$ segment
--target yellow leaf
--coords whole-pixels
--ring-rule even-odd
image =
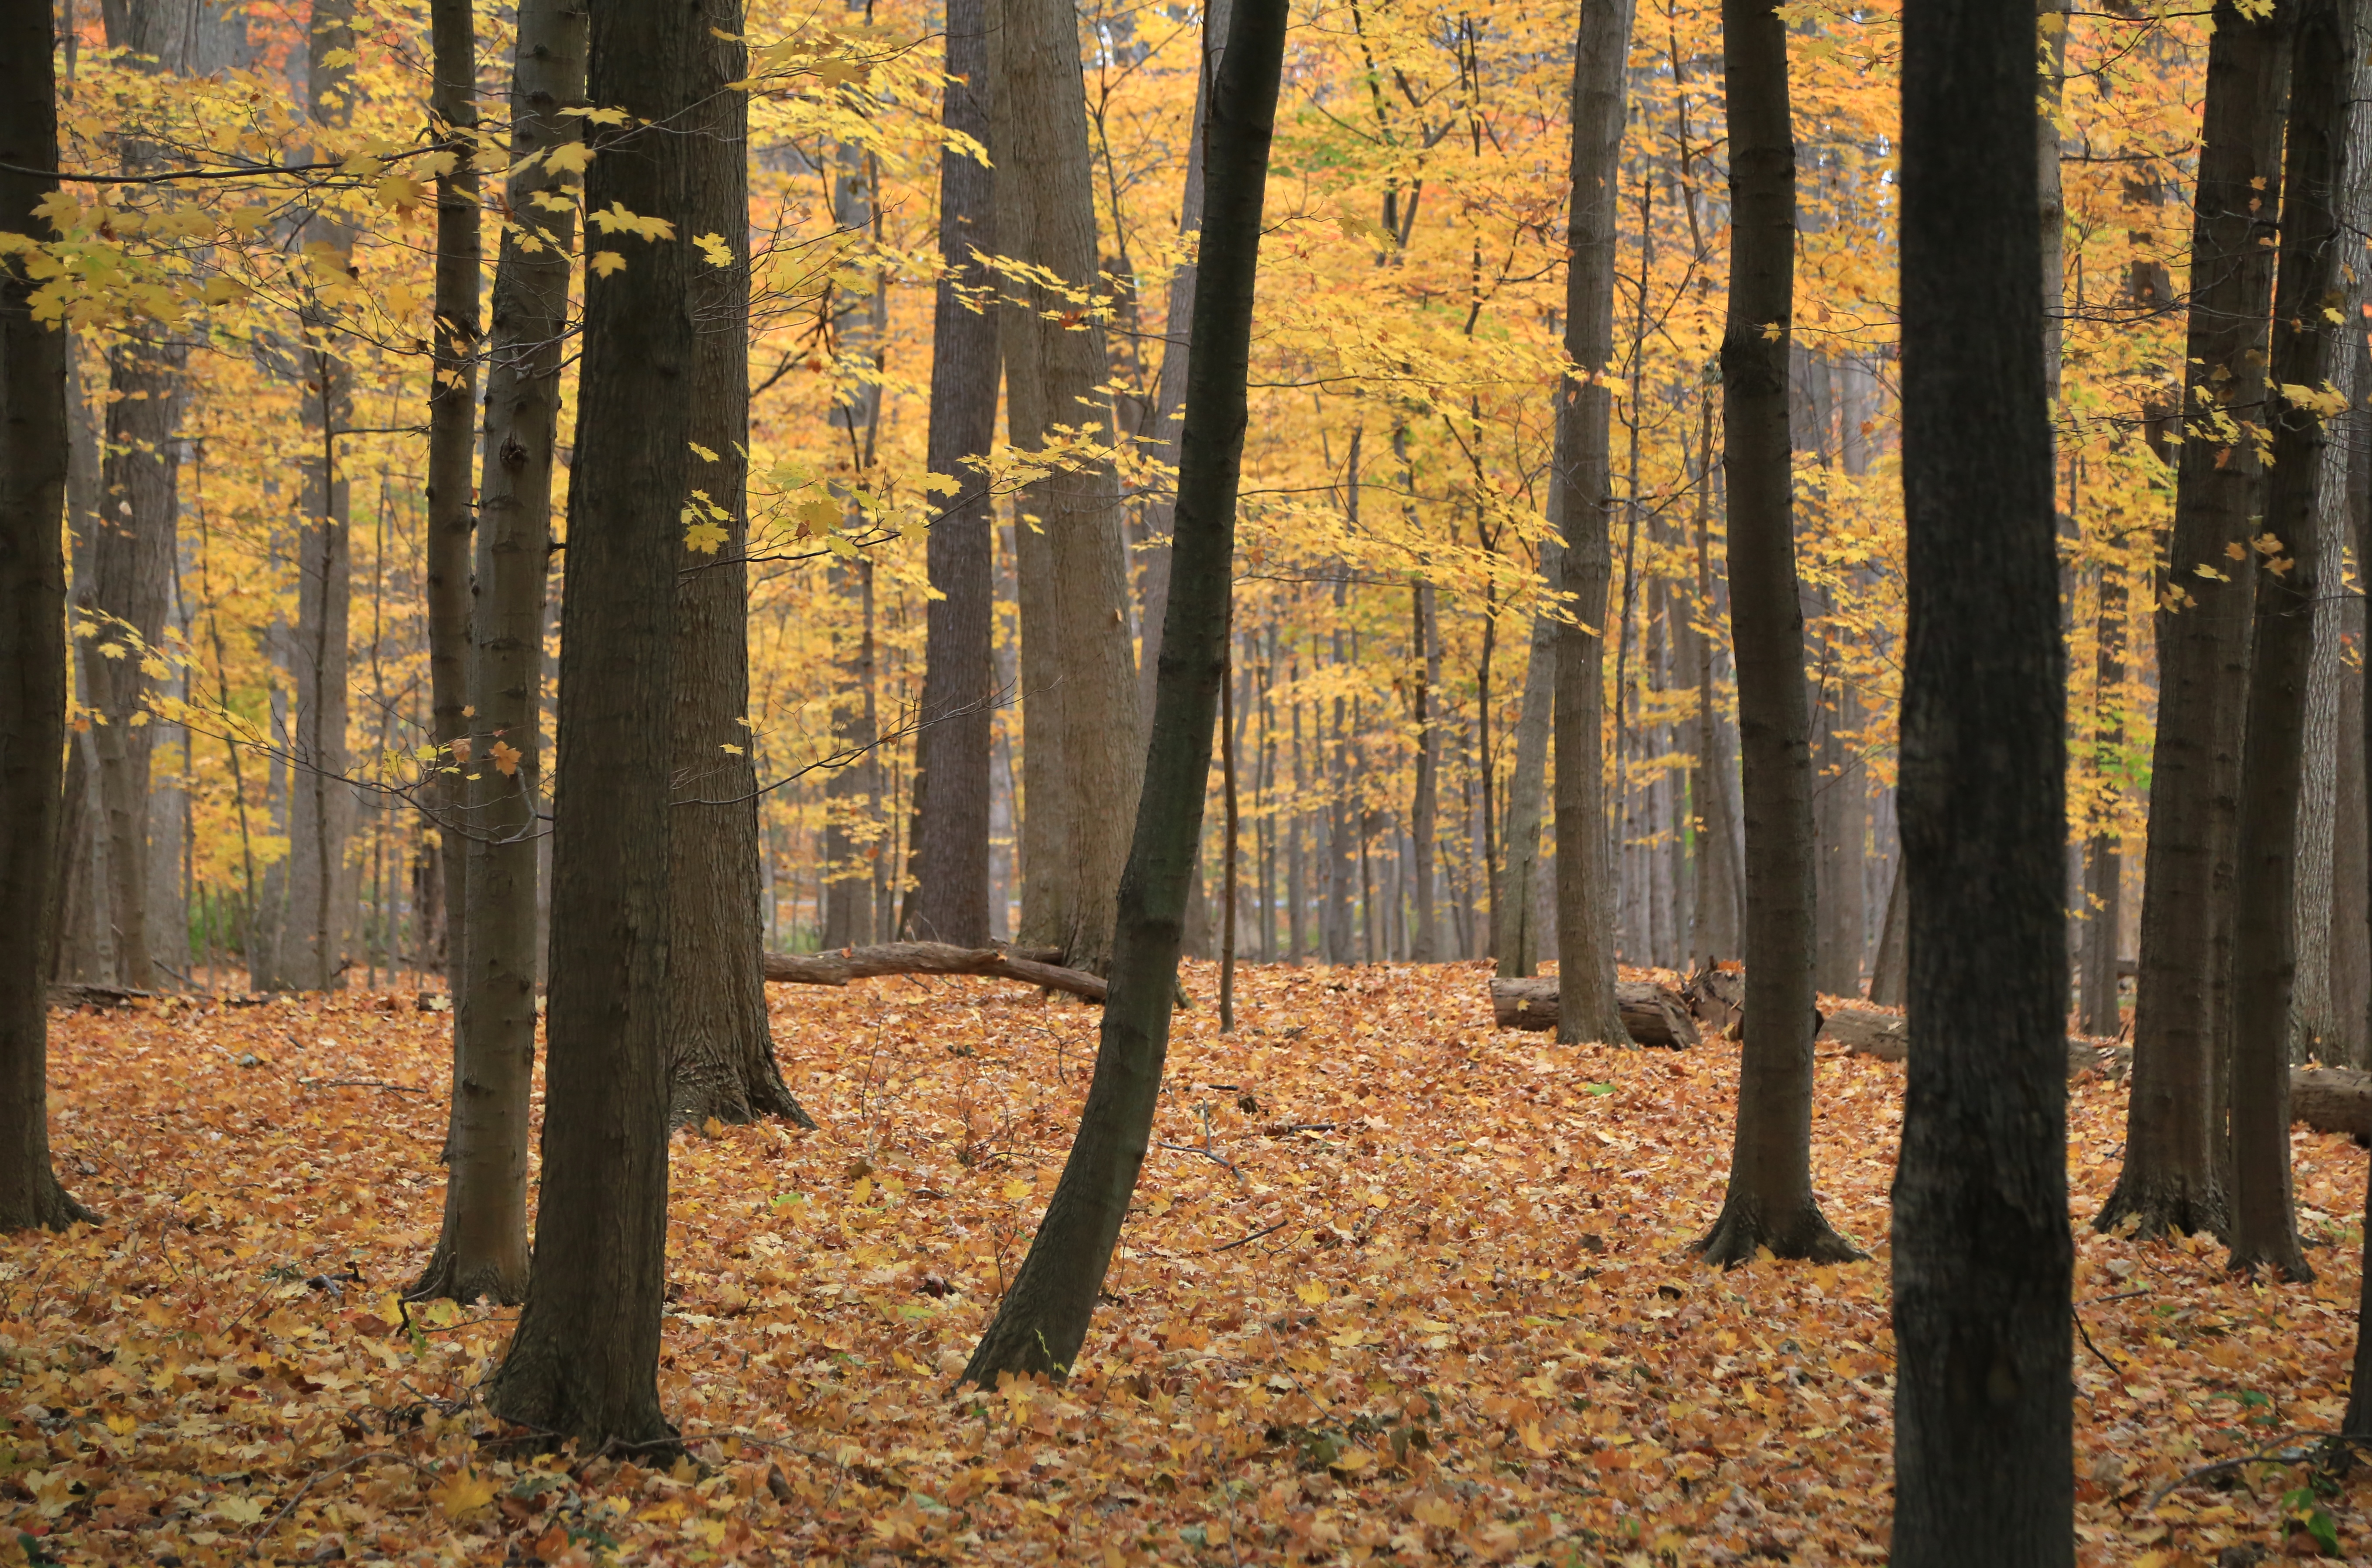
[[[408,212],[420,205],[427,188],[418,180],[403,175],[390,173],[381,178],[375,190],[376,198],[384,206],[399,212]]]
[[[841,519],[842,513],[839,505],[828,498],[820,497],[805,503],[794,510],[794,516],[799,524],[797,537],[805,538],[815,532],[830,532]]]
[[[1329,1289],[1323,1283],[1315,1281],[1305,1281],[1295,1287],[1296,1296],[1305,1303],[1310,1305],[1321,1305],[1329,1299]]]
[[[110,1432],[118,1436],[127,1435],[134,1431],[137,1423],[134,1418],[125,1414],[116,1413],[105,1417],[105,1424]]]
[[[1331,1462],[1331,1469],[1342,1471],[1355,1473],[1372,1467],[1377,1460],[1372,1451],[1363,1447],[1354,1447],[1347,1450]]]
[[[549,150],[544,158],[547,168],[554,171],[583,174],[594,154],[594,149],[583,142],[573,141],[557,145]]]
[[[729,743],[722,743],[719,749],[726,752],[736,756],[744,754],[744,749],[737,744]]]
[[[642,1508],[634,1516],[641,1521],[663,1524],[678,1523],[684,1518],[688,1510],[684,1502],[679,1499],[671,1499]]]
[[[564,107],[558,111],[564,115],[580,117],[592,123],[605,125],[622,124],[626,118],[625,110],[613,108]]]
[[[596,274],[605,278],[617,272],[623,270],[626,264],[622,255],[613,251],[603,250],[589,256],[587,263],[588,269]]]
[[[1439,1528],[1455,1528],[1462,1523],[1462,1516],[1459,1509],[1446,1499],[1428,1494],[1418,1501],[1411,1510],[1413,1516],[1421,1523]]]
[[[718,455],[712,449],[697,442],[688,442],[691,450],[697,455],[704,461],[713,463],[718,460]]]
[[[693,242],[710,265],[719,268],[728,268],[734,264],[735,258],[728,243],[718,234],[709,233],[696,237]]]
[[[209,1511],[217,1518],[235,1525],[250,1525],[260,1522],[264,1516],[265,1508],[262,1502],[247,1497],[226,1498],[213,1504]]]
[[[516,776],[523,752],[500,739],[496,739],[491,749],[490,755],[497,771],[506,776]]]
[[[725,1131],[725,1124],[713,1114],[705,1120],[702,1125],[702,1130],[705,1135],[713,1139],[721,1136]]]
[[[466,1468],[450,1474],[442,1484],[430,1491],[431,1503],[449,1520],[458,1521],[491,1505],[496,1492],[493,1482],[481,1477],[472,1469]]]
[[[685,543],[688,549],[700,553],[715,554],[729,538],[728,530],[714,522],[701,520],[691,523],[685,532]]]
[[[2245,560],[2247,555],[2246,548],[2238,541],[2229,541],[2224,548],[2224,552],[2227,558],[2237,562]]]

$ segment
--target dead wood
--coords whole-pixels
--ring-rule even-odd
[[[2291,1075],[2291,1120],[2319,1132],[2348,1133],[2361,1143],[2372,1143],[2372,1074],[2347,1069],[2321,1068],[2293,1068]]]
[[[1637,1045],[1680,1050],[1697,1045],[1701,1039],[1685,1002],[1678,993],[1657,983],[1639,981],[1617,981],[1617,1002],[1626,1031]],[[1554,1030],[1558,1021],[1558,988],[1554,978],[1494,979],[1490,986],[1495,1022],[1502,1027],[1530,1030]]]
[[[1825,1021],[1817,1039],[1820,1042],[1844,1046],[1848,1053],[1897,1063],[1905,1061],[1908,1054],[1907,1021],[1902,1016],[1863,1009],[1842,1007]],[[2072,1038],[2066,1041],[2069,1076],[2090,1069],[2110,1079],[2122,1079],[2131,1067],[2131,1049],[2123,1046],[2094,1046]]]
[[[1106,981],[1094,975],[998,948],[970,948],[933,942],[904,942],[847,948],[810,955],[766,954],[763,960],[764,977],[768,981],[841,986],[855,979],[900,974],[978,974],[1015,980],[1101,1003],[1106,996]]]

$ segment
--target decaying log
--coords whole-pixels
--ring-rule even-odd
[[[1908,1057],[1907,1022],[1902,1016],[1855,1008],[1840,1008],[1824,1022],[1818,1038],[1821,1042],[1844,1046],[1849,1054],[1868,1056],[1899,1063]],[[2066,1040],[2069,1076],[2091,1069],[2110,1079],[2122,1078],[2130,1069],[2131,1048],[2120,1046],[2096,1047],[2076,1039]]]
[[[96,983],[61,982],[48,986],[51,1005],[69,1008],[86,1005],[103,1010],[128,1006],[134,999],[151,999],[156,993],[146,990]]]
[[[1106,982],[1095,975],[995,948],[969,948],[934,942],[904,942],[843,949],[810,955],[765,954],[763,960],[764,978],[769,981],[842,986],[854,979],[899,974],[978,974],[1015,980],[1101,1003],[1106,997]]]
[[[2292,1121],[2320,1132],[2349,1133],[2360,1143],[2372,1142],[2372,1074],[2347,1069],[2293,1068],[2291,1078]]]
[[[1700,1037],[1684,1002],[1677,992],[1651,982],[1617,981],[1617,1003],[1625,1027],[1635,1044],[1680,1050],[1698,1045]],[[1554,978],[1492,980],[1491,992],[1494,1017],[1499,1027],[1532,1030],[1552,1030],[1558,1023],[1558,988]]]

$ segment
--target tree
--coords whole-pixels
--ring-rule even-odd
[[[703,0],[703,75],[690,133],[693,161],[685,236],[720,238],[732,258],[727,265],[703,264],[691,275],[692,310],[699,328],[691,420],[697,463],[690,488],[727,535],[708,547],[688,540],[680,553],[674,738],[680,782],[672,833],[674,917],[669,973],[670,1113],[677,1123],[744,1122],[770,1114],[813,1125],[784,1083],[774,1055],[765,1000],[757,782],[750,729],[747,491],[749,436],[748,96],[731,86],[749,75],[741,0]]]
[[[2262,1266],[2293,1282],[2313,1279],[2297,1237],[2291,1180],[2289,1080],[2292,1002],[2296,958],[2296,870],[2308,687],[2318,600],[2323,596],[2320,495],[2329,435],[2318,399],[2336,354],[2340,225],[2336,203],[2351,177],[2344,147],[2352,63],[2362,52],[2343,0],[2292,0],[2293,55],[2271,372],[2281,401],[2268,406],[2273,438],[2262,530],[2237,571],[2255,571],[2256,580],[2238,818],[2232,987],[2230,1268],[2252,1272]]]
[[[1105,457],[1056,453],[1050,474],[1024,490],[1017,544],[1024,660],[1026,837],[1022,940],[1062,949],[1069,965],[1101,972],[1113,942],[1114,893],[1130,851],[1128,832],[1145,761],[1144,726],[1127,614],[1128,592],[1117,476]],[[1001,314],[1009,429],[1017,450],[1040,453],[1076,439],[1107,447],[1112,439],[1104,335],[1087,300],[1097,280],[1096,215],[1075,8],[1065,0],[1006,0],[993,47],[994,144],[1005,167],[1032,171],[1030,179],[1004,181],[997,191],[999,246],[1060,283],[1010,282],[1014,303]]]
[[[1234,528],[1247,412],[1246,388],[1262,220],[1288,11],[1285,0],[1237,0],[1211,97],[1194,331],[1191,340],[1169,593],[1153,730],[1120,901],[1099,1055],[1078,1134],[1026,1260],[962,1374],[965,1382],[992,1388],[1002,1373],[1064,1376],[1084,1341],[1149,1140],[1166,1050],[1190,882],[1194,876],[1220,685],[1227,678]]]
[[[1634,11],[1633,0],[1584,0],[1576,40],[1572,93],[1571,202],[1564,348],[1572,367],[1557,393],[1550,519],[1563,540],[1561,583],[1566,616],[1554,629],[1554,701],[1557,939],[1561,1040],[1627,1042],[1614,996],[1614,949],[1601,727],[1604,654],[1611,564],[1610,395],[1606,372],[1611,358],[1621,144],[1626,118],[1626,72]]]
[[[656,1389],[666,1268],[674,674],[680,541],[673,521],[690,503],[697,477],[691,447],[699,352],[691,308],[696,141],[666,129],[694,110],[709,83],[707,17],[692,7],[593,7],[588,95],[594,105],[624,111],[623,128],[597,148],[585,180],[587,212],[622,211],[673,226],[656,239],[612,231],[588,261],[576,459],[564,596],[555,784],[546,1109],[533,1272],[518,1326],[488,1394],[493,1412],[557,1441],[666,1445],[673,1438]]]
[[[1722,1212],[1697,1249],[1710,1262],[1743,1263],[1764,1247],[1784,1257],[1844,1260],[1860,1255],[1825,1222],[1810,1186],[1809,1143],[1813,1076],[1813,836],[1808,695],[1803,672],[1803,618],[1794,555],[1787,377],[1796,233],[1795,173],[1785,26],[1770,0],[1724,0],[1723,14],[1734,217],[1727,318],[1720,352],[1729,510],[1729,590],[1738,693],[1746,886],[1745,1035],[1731,1169]]]
[[[2160,703],[2152,769],[2125,1164],[2096,1225],[2105,1229],[2133,1218],[2145,1235],[2223,1229],[2227,1214],[2219,1165],[2223,1094],[2216,1081],[2229,1028],[2230,901],[2251,574],[2233,569],[2263,502],[2256,428],[2262,418],[2288,48],[2276,17],[2223,0],[2214,10],[2193,217],[2184,427],[2179,457],[2173,530],[2157,628]]]
[[[65,333],[33,318],[30,281],[15,259],[0,263],[0,1229],[54,1228],[94,1217],[59,1186],[49,1154],[46,1091],[48,1010],[46,986],[53,841],[58,822],[66,691],[65,586],[61,530],[68,455]],[[36,208],[57,190],[58,144],[52,10],[46,3],[0,6],[0,234],[41,233]]]
[[[951,145],[941,154],[939,240],[943,268],[935,300],[926,466],[959,487],[931,528],[925,563],[936,597],[926,608],[925,669],[917,742],[913,887],[903,907],[902,935],[980,947],[991,938],[989,895],[994,597],[991,496],[982,463],[994,437],[999,366],[996,317],[978,297],[994,285],[982,258],[996,250],[995,170]],[[991,149],[988,0],[950,0],[947,20],[948,75],[942,123]]]
[[[1491,944],[1498,977],[1525,978],[1535,972],[1540,945],[1537,919],[1540,843],[1548,748],[1553,719],[1560,625],[1552,609],[1545,606],[1531,618],[1529,649],[1514,744],[1515,761],[1510,777],[1505,818],[1502,886],[1494,905],[1499,921]],[[1562,545],[1552,537],[1539,546],[1538,573],[1545,584],[1557,585],[1562,579]],[[1560,482],[1552,470],[1552,485]]]
[[[1937,0],[1905,13],[1902,170],[1903,454],[1910,592],[1899,794],[1908,926],[1911,1055],[1892,1225],[1897,1376],[1894,1562],[1907,1568],[2074,1563],[2071,1293],[2073,1260],[2065,1182],[2064,654],[2061,639],[2035,158],[2035,29],[2030,12],[1969,0]]]
[[[551,149],[577,141],[584,121],[562,110],[583,106],[587,16],[573,0],[526,0],[519,8],[510,99],[511,169],[504,194],[518,226],[503,233],[487,345],[488,389],[468,676],[475,730],[485,738],[484,754],[467,778],[466,944],[455,1011],[469,1021],[458,1035],[448,1182],[439,1240],[412,1295],[516,1303],[525,1297],[530,1260],[526,1214],[536,1013],[539,798],[543,772],[540,721],[554,446],[574,243],[574,203],[558,199],[567,176],[547,159]]]

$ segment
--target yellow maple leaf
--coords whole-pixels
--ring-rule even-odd
[[[603,250],[595,253],[588,258],[587,267],[595,274],[605,278],[625,268],[626,262],[622,255],[614,251]]]
[[[550,149],[544,158],[546,167],[553,171],[583,173],[594,156],[594,149],[583,142],[572,141],[558,145]]]
[[[449,1520],[458,1521],[486,1508],[493,1503],[496,1492],[493,1482],[481,1477],[472,1469],[465,1468],[449,1475],[443,1483],[430,1491],[430,1499],[436,1509]]]
[[[519,749],[512,747],[503,740],[497,739],[490,749],[490,755],[497,771],[506,776],[515,776],[518,770],[519,761],[523,754]]]
[[[690,523],[685,532],[685,543],[688,548],[699,553],[715,554],[729,538],[728,529],[714,522],[702,519]]]

